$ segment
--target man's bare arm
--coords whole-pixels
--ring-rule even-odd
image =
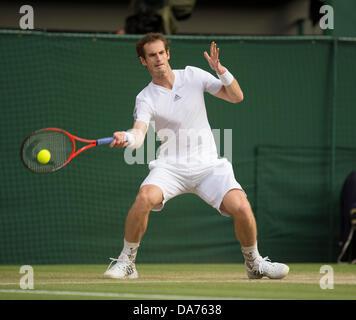
[[[237,103],[243,101],[243,93],[236,79],[234,78],[230,85],[223,85],[222,87],[214,96],[225,100],[232,103]],[[221,65],[219,58],[219,48],[216,47],[216,43],[212,41],[210,48],[210,56],[205,50],[204,55],[208,62],[211,68],[219,75],[223,75],[228,71],[225,67]]]
[[[142,121],[136,121],[134,124],[133,128],[125,132],[126,131],[117,131],[113,133],[114,140],[113,141],[110,145],[110,147],[122,148],[128,146],[133,149],[136,149],[140,147],[143,143],[148,129],[146,123]],[[133,141],[131,145],[129,145],[129,141],[126,141],[127,133],[132,135],[132,139]]]

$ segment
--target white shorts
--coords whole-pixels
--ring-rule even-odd
[[[156,185],[163,191],[163,202],[159,205],[152,209],[152,211],[161,211],[167,201],[178,195],[186,193],[192,193],[197,195],[210,205],[216,209],[224,216],[230,216],[226,213],[221,211],[220,208],[222,201],[227,192],[232,189],[238,189],[243,190],[239,183],[236,181],[231,163],[225,159],[218,159],[214,164],[203,167],[191,167],[170,165],[165,163],[163,164],[158,161],[152,161],[149,165],[150,172],[139,188],[145,185]]]

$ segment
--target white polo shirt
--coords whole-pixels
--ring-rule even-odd
[[[183,70],[173,70],[175,77],[172,89],[168,89],[150,82],[136,97],[136,103],[134,113],[134,121],[144,121],[148,125],[152,125],[158,137],[161,141],[161,144],[156,162],[170,164],[193,165],[210,164],[218,159],[216,146],[209,122],[207,116],[204,98],[204,91],[214,95],[221,89],[222,85],[221,81],[209,73],[196,67],[188,66]]]

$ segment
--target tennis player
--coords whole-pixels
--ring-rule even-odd
[[[136,48],[141,64],[146,67],[153,80],[137,95],[134,113],[134,124],[132,130],[113,132],[114,140],[109,147],[123,148],[127,146],[131,148],[139,148],[144,141],[149,124],[153,125],[157,135],[161,140],[160,152],[157,158],[149,163],[150,172],[141,185],[136,199],[128,213],[126,220],[123,250],[117,259],[111,258],[111,263],[104,274],[104,278],[133,279],[138,277],[135,261],[140,242],[147,228],[150,211],[161,211],[168,200],[183,193],[195,193],[225,216],[232,217],[236,238],[240,243],[248,278],[259,279],[265,276],[272,279],[281,279],[289,273],[289,267],[281,263],[272,263],[267,257],[262,259],[257,246],[257,230],[254,215],[245,193],[240,185],[235,179],[231,163],[226,159],[219,159],[213,135],[208,121],[204,99],[204,92],[232,103],[237,103],[243,101],[243,93],[237,81],[229,71],[219,61],[219,50],[215,42],[211,42],[210,53],[204,52],[205,57],[217,77],[197,67],[189,66],[182,70],[172,70],[169,63],[170,51],[166,39],[160,33],[148,33],[137,43]]]

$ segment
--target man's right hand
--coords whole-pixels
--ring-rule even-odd
[[[114,132],[113,136],[114,140],[111,142],[109,146],[112,148],[114,147],[117,148],[122,148],[127,146],[128,144],[127,140],[126,142],[126,137],[125,132],[121,131],[116,131],[118,132]]]

